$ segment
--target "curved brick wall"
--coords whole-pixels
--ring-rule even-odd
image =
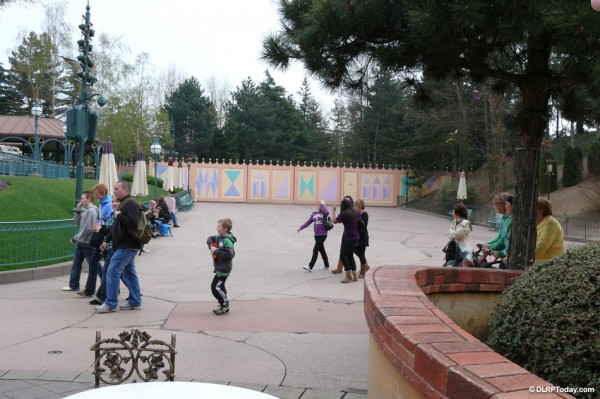
[[[491,269],[451,268],[434,268],[402,269],[391,265],[372,269],[365,278],[364,311],[371,333],[371,351],[369,364],[369,397],[391,399],[392,394],[382,389],[382,380],[376,380],[380,369],[393,368],[398,374],[396,383],[387,379],[385,384],[402,386],[404,380],[410,382],[412,394],[393,393],[396,398],[412,397],[460,399],[471,398],[513,399],[522,398],[553,399],[574,397],[565,394],[545,393],[529,393],[530,386],[553,386],[546,381],[532,374],[500,355],[465,331],[432,303],[426,295],[434,293],[477,292],[501,292],[520,275],[520,271],[504,271]],[[385,358],[390,363],[381,367],[376,363]],[[371,385],[372,376],[376,382]]]

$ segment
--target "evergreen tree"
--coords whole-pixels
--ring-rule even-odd
[[[600,142],[597,141],[592,144],[588,153],[587,163],[589,175],[592,176],[600,176]]]
[[[319,105],[312,93],[310,86],[306,77],[302,81],[301,87],[298,93],[301,102],[297,105],[302,116],[303,127],[305,131],[306,138],[311,142],[310,146],[314,149],[312,156],[318,161],[327,161],[331,156],[331,139],[327,132],[327,122]]]
[[[56,116],[64,114],[72,101],[64,96],[67,85],[61,64],[53,55],[56,54],[56,47],[47,33],[39,35],[34,32],[30,32],[29,36],[23,39],[22,43],[9,55],[9,61],[15,81],[15,86],[24,102],[21,113],[28,113],[35,100],[40,100],[44,115]]]
[[[564,187],[571,187],[576,185],[580,181],[579,174],[579,161],[577,151],[576,149],[570,146],[566,146],[564,154],[564,158],[562,182]]]
[[[15,115],[21,113],[19,95],[13,83],[9,72],[0,64],[0,115]]]
[[[175,149],[182,157],[193,156],[207,159],[213,157],[213,141],[217,132],[216,116],[211,100],[205,95],[197,78],[193,77],[184,80],[172,94],[167,97],[164,107],[170,117],[175,141]]]
[[[547,124],[548,104],[551,95],[562,96],[570,90],[596,94],[600,93],[600,78],[595,69],[600,60],[600,41],[596,40],[600,27],[600,20],[586,2],[570,0],[530,1],[475,0],[467,2],[455,0],[445,1],[408,0],[404,1],[279,0],[283,30],[268,36],[263,45],[263,58],[275,66],[285,68],[295,59],[300,60],[309,71],[316,74],[327,86],[357,88],[363,85],[366,75],[365,60],[395,71],[421,72],[421,76],[438,79],[453,76],[469,76],[478,82],[488,77],[498,82],[497,88],[512,86],[518,88],[520,97],[516,126],[517,146],[515,172],[515,208],[509,268],[524,269],[534,257],[535,245],[529,238],[536,233],[536,213],[535,200],[537,196],[539,151]]]

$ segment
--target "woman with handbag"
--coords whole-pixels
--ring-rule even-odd
[[[315,244],[313,248],[313,254],[308,266],[302,266],[306,271],[311,272],[316,262],[319,253],[320,253],[324,263],[322,270],[329,270],[329,263],[327,254],[325,250],[324,243],[327,238],[327,231],[334,227],[328,219],[329,213],[324,200],[319,200],[316,206],[316,210],[312,212],[307,221],[297,229],[297,234],[312,223],[314,224],[314,234]]]
[[[445,247],[446,256],[444,266],[462,266],[462,259],[471,251],[468,240],[469,235],[472,230],[472,226],[468,219],[468,212],[466,208],[463,204],[456,204],[453,209],[453,221],[448,231],[448,235],[450,239],[449,243]]]
[[[364,278],[365,274],[370,269],[365,255],[366,249],[369,245],[369,236],[367,227],[368,225],[369,218],[368,214],[365,210],[365,203],[363,199],[357,199],[355,203],[355,208],[360,215],[360,218],[358,222],[359,234],[359,240],[357,244],[354,249],[354,253],[359,257],[360,263],[360,270],[357,278]]]

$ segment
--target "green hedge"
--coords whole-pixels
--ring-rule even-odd
[[[134,182],[133,181],[134,174],[124,173],[121,178],[126,181],[130,182]],[[149,186],[153,186],[154,184],[154,176],[150,175],[147,175],[146,178]],[[163,180],[159,178],[156,179],[157,183],[157,186],[161,188],[162,188],[163,184]]]
[[[534,266],[528,270],[510,287],[502,294],[492,317],[489,344],[494,350],[533,373],[557,386],[566,387],[594,387],[597,393],[574,395],[580,398],[597,398],[600,381],[600,244],[595,243],[567,250],[564,255]]]

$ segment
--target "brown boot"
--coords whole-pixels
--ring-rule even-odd
[[[351,276],[353,281],[357,281],[358,279],[358,277],[356,276],[358,276],[356,271],[354,270],[355,271],[351,271]]]
[[[368,264],[361,264],[361,268],[359,274],[358,273],[358,278],[364,278],[364,277],[366,273],[370,268]]]
[[[341,283],[349,283],[354,281],[352,277],[351,271],[347,271],[346,270],[344,279],[341,280]]]
[[[334,274],[338,274],[342,273],[343,269],[343,264],[340,258],[338,261],[337,268],[330,271]]]

